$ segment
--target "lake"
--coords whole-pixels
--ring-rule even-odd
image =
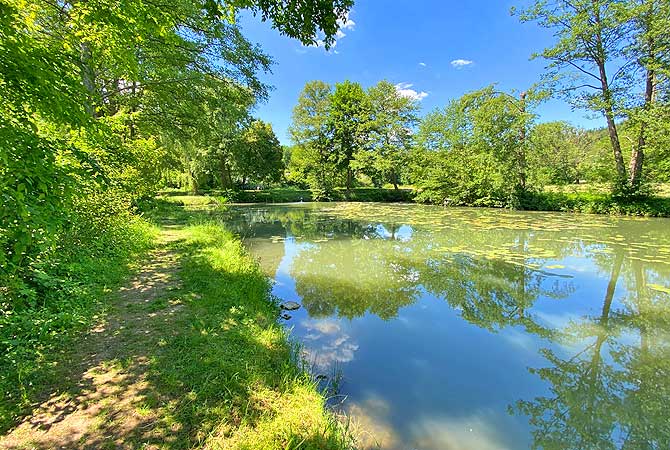
[[[285,322],[303,348],[314,373],[326,375],[333,391],[330,402],[348,414],[355,426],[363,430],[362,448],[407,449],[515,449],[535,447],[565,449],[670,448],[670,220],[621,218],[581,215],[407,205],[343,203],[231,206],[229,222],[274,281],[273,294],[283,301],[293,300],[303,305]]]

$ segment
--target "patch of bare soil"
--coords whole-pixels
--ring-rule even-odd
[[[34,413],[6,435],[0,438],[0,449],[46,449],[153,448],[144,444],[158,437],[152,434],[157,417],[146,403],[151,391],[146,379],[151,352],[159,343],[162,335],[170,332],[169,323],[182,307],[180,301],[170,293],[179,289],[179,256],[167,248],[168,244],[178,238],[177,232],[163,232],[161,245],[151,253],[146,263],[127,285],[112,297],[114,302],[105,320],[89,332],[64,364],[68,364],[68,380],[63,381],[62,386],[68,386],[65,392],[55,393],[34,409]]]

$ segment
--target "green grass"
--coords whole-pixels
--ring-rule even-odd
[[[222,191],[218,190],[211,190],[199,196],[173,190],[163,192],[164,198],[176,197],[181,198],[187,195],[190,199],[205,198],[213,198],[222,203],[279,203],[308,202],[312,201],[312,191],[292,188],[274,188],[265,190]],[[381,202],[412,202],[414,193],[412,189],[403,188],[397,190],[389,188],[360,187],[351,189],[348,194],[344,188],[337,188],[332,195],[331,201]],[[194,200],[198,202],[206,202],[206,200]]]
[[[171,327],[177,332],[164,341],[152,359],[150,381],[156,397],[164,400],[154,413],[161,418],[159,427],[175,440],[170,448],[189,448],[194,445],[212,448],[275,449],[341,449],[350,447],[351,441],[335,418],[326,411],[324,398],[313,380],[300,366],[295,347],[277,321],[279,308],[269,295],[269,282],[256,263],[246,252],[237,238],[214,220],[197,225],[189,225],[179,232],[184,238],[172,247],[182,258],[181,279],[183,283],[181,298],[186,299],[185,310]]]

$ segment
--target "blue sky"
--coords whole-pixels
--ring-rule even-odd
[[[269,100],[258,107],[255,115],[271,123],[282,144],[290,144],[287,128],[290,124],[292,110],[305,83],[310,80],[319,79],[333,84],[347,79],[361,83],[366,89],[384,78],[400,86],[407,94],[421,97],[422,115],[466,93],[496,82],[500,89],[522,91],[538,81],[545,65],[543,59],[530,60],[531,54],[553,43],[551,33],[532,23],[521,23],[509,13],[511,6],[523,7],[527,1],[466,0],[456,1],[425,0],[405,1],[359,0],[354,6],[334,48],[327,52],[322,48],[305,47],[298,41],[282,36],[269,25],[249,16],[242,17],[241,22],[245,35],[252,41],[258,43],[276,61],[271,73],[261,78],[274,87]],[[585,111],[574,111],[562,100],[552,100],[539,107],[540,121],[564,120],[586,127],[601,126],[600,121],[587,120]]]

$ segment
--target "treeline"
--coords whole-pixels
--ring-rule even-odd
[[[356,184],[365,183],[380,186],[385,183],[391,183],[397,189],[409,159],[412,142],[412,130],[418,121],[417,114],[419,109],[417,100],[402,95],[395,86],[387,81],[382,81],[365,91],[360,84],[347,81],[332,86],[320,81],[314,81],[306,84],[293,113],[293,122],[290,133],[295,145],[287,150],[285,158],[287,164],[286,181],[311,188],[315,199],[330,199],[336,186],[344,186],[348,192]]]
[[[359,84],[346,81],[332,87],[320,81],[307,83],[294,110],[291,134],[294,145],[288,150],[286,180],[312,189],[318,198],[328,198],[336,185],[350,189],[353,184],[410,184],[418,190],[417,200],[443,204],[521,207],[533,207],[533,195],[550,185],[607,183],[616,202],[632,202],[652,194],[651,184],[670,182],[670,92],[667,85],[670,72],[670,2],[664,0],[613,1],[609,0],[562,1],[540,2],[518,14],[522,21],[533,21],[555,33],[555,45],[537,54],[549,63],[543,80],[525,92],[500,92],[494,85],[467,94],[419,120],[417,100],[403,96],[401,91],[385,80],[365,91]],[[537,104],[551,96],[565,99],[575,108],[599,114],[604,118],[604,129],[584,130],[565,122],[537,123]]]
[[[196,191],[211,189],[236,189],[287,186],[309,189],[314,200],[340,199],[355,187],[410,186],[416,189],[417,200],[441,204],[536,208],[553,199],[539,196],[547,185],[589,184],[608,185],[610,194],[605,201],[622,204],[640,201],[652,195],[654,183],[670,182],[670,93],[667,86],[670,69],[670,0],[554,0],[538,2],[524,11],[512,11],[523,21],[529,21],[551,30],[555,37],[554,45],[536,54],[547,62],[546,72],[536,85],[522,87],[524,91],[502,92],[493,85],[471,92],[420,119],[420,99],[386,80],[368,88],[347,80],[333,85],[317,80],[307,83],[296,104],[289,132],[292,144],[281,152],[269,125],[258,122],[254,129],[244,124],[215,137],[208,133],[197,151],[187,152],[164,180],[169,186]],[[549,98],[565,99],[576,110],[603,117],[602,129],[585,130],[565,122],[539,123],[537,105]],[[564,209],[564,205],[543,205],[551,209]]]
[[[419,119],[419,101],[405,95],[388,81],[383,81],[365,91],[359,84],[348,81],[331,86],[321,81],[313,81],[306,84],[295,108],[290,132],[294,145],[285,150],[285,183],[311,189],[316,199],[338,198],[334,189],[363,186],[408,185],[417,190],[417,200],[439,204],[514,207],[550,186],[607,184],[618,190],[616,166],[612,163],[610,142],[607,129],[586,130],[562,121],[539,123],[536,109],[547,93],[537,90],[519,93],[498,91],[493,85],[470,93]],[[670,155],[666,140],[670,130],[667,120],[657,120],[645,133],[649,138],[645,145],[646,161],[641,175],[646,184],[640,184],[635,192],[637,196],[649,194],[651,183],[670,183]],[[622,141],[633,143],[641,129],[632,120],[626,120],[617,124]],[[656,109],[661,118],[670,119],[667,101],[659,100]],[[633,154],[632,144],[624,154]]]

